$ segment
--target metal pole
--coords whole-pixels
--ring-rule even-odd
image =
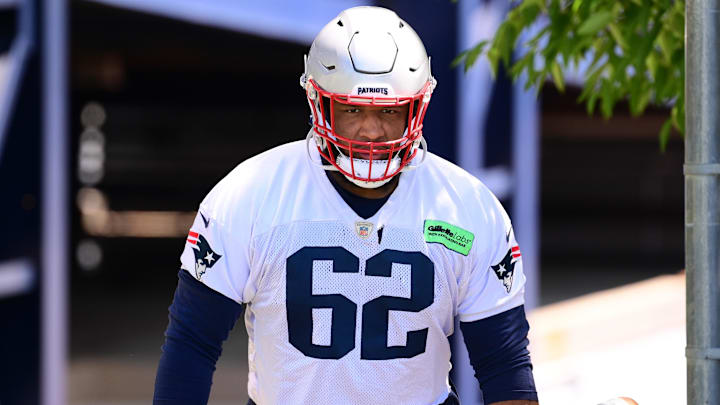
[[[522,250],[523,270],[527,278],[525,289],[525,309],[530,310],[536,308],[539,304],[540,299],[539,234],[539,198],[540,168],[539,160],[540,138],[540,105],[533,89],[525,90],[525,77],[513,85],[513,178],[514,196],[512,218],[520,244]]]
[[[63,405],[67,403],[66,393],[68,316],[67,310],[68,254],[68,191],[69,185],[67,165],[68,154],[67,125],[67,16],[68,0],[45,0],[37,2],[42,6],[42,69],[43,107],[42,111],[43,127],[43,173],[42,278],[41,283],[42,299],[42,378],[41,405]]]
[[[720,404],[720,210],[720,123],[720,40],[720,0],[688,0],[686,4],[686,84],[685,89],[686,111],[685,166],[685,207],[687,332],[687,391],[688,405]]]

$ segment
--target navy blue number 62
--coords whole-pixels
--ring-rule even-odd
[[[304,247],[287,259],[286,283],[286,308],[290,343],[308,357],[324,359],[340,359],[355,348],[355,337],[357,304],[341,294],[312,295],[312,274],[314,261],[331,261],[334,273],[359,273],[359,258],[342,247]],[[364,304],[362,310],[361,347],[361,359],[380,360],[412,357],[425,352],[428,328],[407,332],[407,344],[403,346],[387,346],[389,310],[419,312],[432,304],[434,300],[434,266],[431,260],[421,252],[407,252],[387,249],[366,260],[366,276],[391,277],[392,263],[409,265],[411,270],[411,298],[381,296]],[[331,342],[329,346],[312,344],[313,308],[332,308]]]

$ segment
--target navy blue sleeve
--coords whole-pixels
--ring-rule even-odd
[[[523,305],[484,319],[473,322],[461,322],[460,326],[473,368],[483,394],[485,404],[511,400],[538,400],[532,372],[532,366],[529,353],[527,348],[529,341],[527,337],[529,328]]]
[[[222,351],[222,344],[244,309],[243,306],[204,285],[184,270],[180,270],[178,284],[173,301],[169,309],[169,324],[165,334],[165,342],[163,346],[155,383],[154,405],[186,405],[207,404],[216,363]]]

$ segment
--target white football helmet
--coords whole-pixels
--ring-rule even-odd
[[[431,74],[430,61],[422,42],[414,30],[393,11],[378,7],[362,6],[345,10],[323,28],[315,39],[305,60],[305,70],[300,79],[300,85],[305,89],[312,116],[312,129],[306,139],[308,146],[313,138],[323,161],[310,160],[328,170],[337,170],[356,185],[366,188],[376,188],[388,182],[394,176],[418,165],[410,165],[422,143],[423,155],[420,163],[424,160],[427,147],[422,135],[422,122],[436,82]],[[406,131],[400,139],[384,142],[355,141],[338,135],[333,125],[333,101],[350,105],[395,106],[409,105]],[[385,158],[373,160],[373,156]]]

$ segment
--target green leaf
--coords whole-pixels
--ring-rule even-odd
[[[649,72],[651,77],[655,79],[657,78],[657,73],[660,68],[660,63],[658,59],[658,52],[651,52],[648,56],[645,61],[645,65]]]
[[[673,12],[671,15],[671,23],[670,25],[675,32],[679,34],[684,33],[685,27],[685,1],[677,1],[674,5]]]
[[[510,59],[515,46],[515,43],[519,34],[518,28],[506,21],[499,27],[493,42],[493,48],[497,48],[499,53],[498,55],[503,62],[506,68],[510,66]]]
[[[471,48],[463,51],[455,57],[451,63],[451,67],[454,68],[460,65],[464,60],[464,71],[467,72],[472,65],[476,62],[477,58],[481,55],[488,41],[484,40],[479,42]]]
[[[584,88],[580,95],[578,99],[579,102],[584,100],[591,94],[597,94],[597,83],[601,76],[605,70],[607,63],[605,63],[593,71],[586,75],[584,84]]]
[[[597,63],[601,61],[602,59],[607,58],[607,54],[613,46],[609,41],[605,41],[601,43],[596,43],[594,47],[595,47],[594,52],[593,50],[594,55],[593,59],[590,65],[587,69],[588,71],[592,71],[595,67]]]
[[[634,30],[638,30],[645,31],[649,21],[653,21],[652,14],[655,8],[651,7],[640,7],[636,9],[638,9],[637,18],[630,24],[630,28]]]
[[[629,96],[629,104],[631,115],[636,116],[639,108],[639,104],[640,94],[642,90],[642,83],[637,77],[633,77],[630,81]]]
[[[540,72],[537,71],[533,65],[534,64],[529,64],[527,68],[527,73],[528,77],[527,81],[529,86],[541,87],[543,81],[541,77],[540,76]]]
[[[608,28],[613,38],[624,51],[627,51],[629,47],[627,42],[623,36],[618,25],[614,23],[608,24]]]
[[[557,6],[549,11],[550,21],[549,25],[550,29],[550,40],[548,43],[549,46],[553,46],[557,40],[565,40],[569,28],[571,28],[572,20],[572,16],[564,11],[561,7]]]
[[[642,66],[644,62],[652,50],[657,37],[660,31],[661,25],[657,23],[646,35],[640,38],[637,45],[634,45],[634,49],[635,55],[633,58],[634,62],[633,63],[637,66]]]
[[[628,81],[627,68],[628,70],[628,59],[622,58],[615,61],[612,67],[610,75],[611,80],[618,83],[622,86],[626,85]]]
[[[589,115],[593,115],[595,110],[596,102],[599,96],[598,92],[594,91],[590,94],[590,96],[586,104],[587,112]]]
[[[474,64],[478,58],[481,54],[488,42],[489,41],[483,40],[477,44],[468,52],[465,60],[464,71],[467,72]]]
[[[668,69],[664,66],[659,66],[655,72],[654,81],[656,96],[660,99],[664,99],[669,98],[669,92],[670,88],[673,84],[674,79],[670,79]]]
[[[685,0],[510,0],[511,8],[492,41],[464,51],[452,62],[454,67],[463,63],[466,70],[475,65],[484,53],[495,76],[501,62],[514,80],[521,76],[527,77],[525,88],[535,87],[536,94],[550,77],[558,90],[563,91],[566,85],[562,72],[579,63],[593,59],[588,67],[578,102],[585,102],[588,114],[594,114],[597,107],[605,118],[609,118],[619,100],[627,100],[632,115],[642,114],[651,102],[662,106],[672,105],[669,128],[664,127],[660,142],[667,142],[667,138],[674,128],[682,134],[684,130],[684,108]],[[535,24],[539,25],[532,38],[524,43],[526,53],[514,61],[513,54],[519,35]]]
[[[666,147],[669,140],[671,128],[672,128],[672,119],[668,118],[662,126],[659,135],[660,150],[663,154],[666,150]]]
[[[515,80],[527,69],[529,64],[534,62],[534,53],[528,51],[522,58],[514,63],[510,70],[511,77]]]
[[[486,53],[488,61],[490,65],[491,71],[493,78],[496,77],[498,67],[499,59],[500,59],[499,52],[495,46],[491,46]]]
[[[639,79],[640,84],[637,92],[631,100],[631,112],[634,116],[638,116],[644,112],[647,106],[650,101],[652,94],[651,87],[648,82],[642,79]]]
[[[602,11],[593,15],[581,25],[578,29],[578,34],[583,35],[592,35],[604,27],[613,20],[614,16],[612,12],[608,11]]]
[[[684,105],[678,101],[671,111],[671,116],[673,123],[676,128],[682,132],[684,132],[685,124],[685,120]]]
[[[616,100],[615,97],[615,92],[612,84],[609,79],[604,79],[602,80],[600,96],[601,100],[601,111],[605,119],[611,118],[613,108]]]
[[[665,62],[670,64],[672,54],[675,48],[675,42],[672,35],[669,31],[662,31],[659,35],[657,39],[657,44],[658,44]]]
[[[542,38],[550,31],[550,27],[547,25],[543,27],[543,28],[539,30],[537,34],[526,43],[526,46],[533,48],[537,45]]]
[[[551,72],[555,85],[560,92],[564,92],[565,88],[564,80],[561,68],[557,61],[553,61],[551,65]]]
[[[678,66],[682,63],[684,67],[684,48],[677,48],[673,53],[671,59],[671,64]]]
[[[581,6],[583,2],[582,0],[575,0],[574,2],[573,0],[572,9],[573,13],[577,13]]]
[[[673,99],[679,92],[684,91],[684,80],[676,79],[674,78],[670,79],[669,76],[665,76],[669,78],[659,83],[663,85],[661,91],[660,95],[659,100],[663,100],[668,101]]]
[[[509,13],[508,19],[513,19],[516,23],[517,28],[522,29],[532,24],[537,18],[541,11],[541,0],[525,0],[520,3],[520,5]]]
[[[452,60],[451,64],[451,68],[455,68],[456,67],[466,58],[468,51],[469,50],[465,50],[460,53]]]

